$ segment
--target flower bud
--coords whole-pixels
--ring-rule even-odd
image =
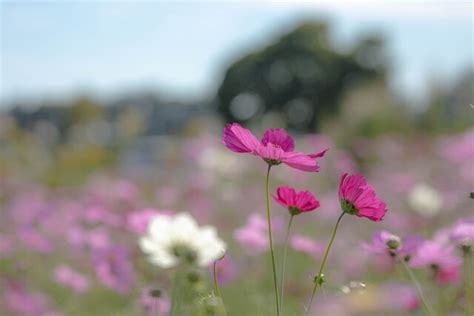
[[[400,237],[393,235],[392,235],[386,243],[387,247],[391,250],[397,250],[399,249],[401,245],[401,241]]]
[[[322,272],[321,274],[315,277],[314,278],[313,282],[316,283],[318,283],[318,285],[322,285],[326,281],[325,276]]]
[[[155,298],[158,298],[162,296],[162,290],[158,288],[154,288],[156,287],[149,289],[149,295]]]

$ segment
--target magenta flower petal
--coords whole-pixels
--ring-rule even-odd
[[[365,217],[373,221],[381,221],[387,211],[386,203],[376,197],[376,193],[372,187],[368,185],[365,179],[362,175],[349,175],[346,173],[342,176],[339,188],[339,197],[342,208],[344,212],[361,217]]]
[[[282,162],[291,167],[304,171],[315,172],[319,172],[320,168],[316,161],[312,158],[305,154],[298,152],[288,152],[290,153],[286,153],[285,157],[281,158],[280,157],[281,163]]]
[[[270,144],[266,146],[262,145],[255,149],[255,154],[265,160],[270,161],[274,161],[279,163],[283,162],[282,161],[288,154],[279,147],[275,147]]]
[[[274,146],[280,147],[283,151],[288,152],[289,152],[293,151],[295,147],[293,138],[287,134],[285,130],[281,128],[274,128],[276,129],[269,128],[265,133],[262,139],[261,143],[265,146],[270,143]]]
[[[277,188],[277,196],[272,195],[275,201],[281,205],[289,210],[292,215],[296,215],[302,212],[306,212],[311,211],[319,207],[320,203],[309,191],[302,191],[298,192],[294,189],[286,186],[282,186]]]
[[[320,168],[315,158],[323,157],[328,149],[316,154],[307,155],[303,153],[293,151],[295,146],[293,138],[287,134],[285,130],[281,128],[269,129],[265,132],[261,142],[248,130],[236,123],[229,124],[225,127],[222,141],[225,146],[231,150],[238,153],[249,153],[260,157],[270,165],[277,165],[284,163],[290,167],[304,171],[313,172],[318,172]]]
[[[226,147],[235,152],[242,153],[253,153],[257,148],[261,146],[260,142],[249,130],[244,128],[236,123],[228,124],[224,130],[223,142]]]
[[[329,152],[329,148],[326,148],[326,149],[318,153],[312,154],[307,155],[312,158],[319,158],[324,157],[327,152],[328,150]]]

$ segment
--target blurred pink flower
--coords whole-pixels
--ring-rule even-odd
[[[474,158],[474,127],[461,134],[452,136],[444,137],[441,141],[439,145],[439,151],[442,156],[447,160],[452,163],[459,164],[467,163],[472,165],[472,161]]]
[[[86,233],[85,240],[87,245],[92,249],[101,249],[109,247],[112,243],[108,231],[104,228],[106,227],[98,227]]]
[[[297,215],[303,212],[308,212],[314,210],[320,206],[319,200],[318,202],[311,192],[307,191],[300,191],[298,192],[294,189],[287,186],[281,186],[277,188],[277,196],[272,195],[275,201],[285,208],[287,208],[291,215]]]
[[[15,315],[30,316],[34,316],[43,315],[48,312],[48,300],[47,296],[41,293],[34,293],[30,292],[23,286],[16,282],[12,281],[8,281],[3,290],[3,300],[8,311],[9,311]]]
[[[142,291],[140,298],[140,304],[144,310],[146,315],[155,316],[168,315],[171,305],[170,299],[160,290],[156,290],[150,287],[145,287]],[[160,292],[158,297],[153,296],[153,292]]]
[[[234,234],[235,239],[246,249],[249,250],[249,253],[256,254],[263,252],[267,250],[269,246],[267,233],[268,233],[267,223],[265,218],[258,213],[254,213],[248,217],[246,225],[236,230]],[[272,218],[272,224],[274,232],[278,232],[282,227],[282,223],[281,219],[277,217],[278,218]]]
[[[267,233],[263,230],[261,230],[255,227],[249,226],[245,226],[235,231],[234,235],[236,239],[244,248],[248,249],[250,253],[256,254],[267,250],[269,245],[267,238]]]
[[[236,267],[229,255],[225,255],[223,259],[216,261],[216,272],[219,285],[226,285],[228,284],[235,278],[236,274]],[[213,264],[211,264],[210,266],[209,264],[209,269],[211,276],[212,279],[213,277]]]
[[[417,295],[415,290],[411,287],[407,285],[399,284],[389,284],[384,287],[384,306],[388,307],[391,310],[396,311],[400,311],[413,312],[417,310],[421,307],[421,303]]]
[[[120,227],[122,219],[119,215],[113,213],[113,212],[101,205],[94,205],[85,209],[83,216],[83,219],[88,223],[99,223],[109,225],[115,227]]]
[[[398,236],[394,235],[387,231],[378,231],[373,234],[372,239],[370,243],[363,241],[361,243],[362,248],[368,252],[373,254],[380,255],[384,255],[392,257],[397,254],[404,258],[410,258],[416,251],[423,241],[423,238],[416,236],[408,237],[400,239]],[[398,247],[394,246],[398,243]]]
[[[451,231],[450,236],[451,240],[462,246],[469,247],[474,246],[474,220],[465,218],[458,221],[454,226]]]
[[[131,263],[127,249],[120,246],[115,246],[103,249],[96,249],[93,254],[93,259],[96,275],[99,281],[106,286],[115,290],[121,293],[125,293],[129,291],[135,280],[135,275],[133,267]]]
[[[132,212],[127,215],[127,219],[126,221],[127,225],[127,229],[133,232],[141,234],[145,233],[147,229],[149,221],[155,216],[159,215],[170,216],[174,213],[172,211],[164,210],[158,210],[150,208],[148,208],[141,210]]]
[[[228,124],[224,130],[223,139],[224,145],[231,150],[238,153],[249,153],[260,157],[268,163],[272,165],[276,165],[284,163],[293,168],[305,171],[316,172],[320,169],[315,158],[323,157],[327,150],[314,154],[306,154],[294,151],[294,141],[292,137],[288,135],[284,129],[279,128],[266,130],[261,142],[248,130],[236,123],[232,124]]]
[[[29,227],[25,227],[20,230],[19,235],[20,240],[28,247],[33,250],[42,253],[48,253],[52,251],[53,247],[51,243],[48,239],[38,232],[33,228]]]
[[[89,279],[85,276],[75,271],[70,267],[66,265],[61,265],[56,267],[54,271],[54,278],[56,282],[63,286],[68,287],[79,293],[87,291],[90,287],[90,283]]]
[[[346,173],[342,176],[339,188],[339,197],[342,210],[347,213],[361,217],[365,217],[373,221],[377,222],[382,220],[387,210],[386,204],[382,200],[378,199],[374,190],[366,181],[362,175],[349,175]]]
[[[409,260],[416,252],[420,246],[424,241],[424,238],[420,236],[410,236],[402,238],[402,244],[399,250],[399,254],[406,260]]]
[[[296,234],[296,235],[292,236],[289,243],[292,248],[297,251],[308,254],[309,255],[315,257],[321,255],[324,247],[319,243],[308,237]]]
[[[456,283],[459,279],[459,272],[462,261],[455,253],[455,247],[452,245],[444,243],[439,239],[436,239],[424,241],[418,248],[418,249],[411,259],[410,264],[412,267],[417,268],[429,267],[434,269],[435,275],[435,279],[439,284],[452,283]]]

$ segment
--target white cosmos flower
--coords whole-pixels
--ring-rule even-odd
[[[148,226],[148,230],[146,234],[140,238],[139,244],[142,251],[148,255],[151,262],[163,268],[169,268],[177,265],[184,261],[195,263],[200,266],[204,267],[217,260],[224,255],[226,246],[224,242],[218,238],[215,227],[207,226],[199,227],[193,217],[187,213],[180,213],[174,216],[169,216],[159,215],[152,218]]]

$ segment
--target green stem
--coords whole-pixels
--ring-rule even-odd
[[[287,253],[290,230],[292,223],[294,215],[292,213],[288,224],[288,225],[285,238],[284,249],[283,259],[282,264],[281,273],[280,284],[281,282],[280,291],[280,311],[283,312],[283,303],[284,283],[286,265]]]
[[[222,295],[220,289],[217,277],[217,268],[216,270],[217,261],[214,261],[213,266],[213,271],[214,281],[216,293],[221,300],[223,306],[224,314],[226,316],[227,316],[227,314],[225,306]]]
[[[315,280],[313,289],[311,297],[307,311],[307,316],[308,314],[309,316],[312,305],[313,300],[316,294],[317,289],[321,279],[323,270],[330,250],[334,241],[338,228],[343,216],[344,216],[345,212],[343,212],[339,217],[334,228],[330,241],[327,248],[320,267],[319,272]]]
[[[266,176],[266,196],[267,216],[268,228],[269,240],[269,244],[271,256],[272,265],[275,296],[276,303],[277,315],[278,316],[280,315],[279,304],[279,299],[277,281],[275,261],[273,246],[272,230],[271,223],[270,201],[269,196],[269,176],[270,174],[271,166],[269,163]]]
[[[464,295],[465,295],[464,299],[465,303],[465,316],[472,316],[474,312],[473,302],[474,300],[474,273],[473,264],[474,258],[472,250],[472,245],[470,248],[464,249],[464,283],[465,291]]]
[[[404,269],[407,274],[408,275],[415,286],[419,296],[428,314],[434,316],[436,315],[431,306],[424,295],[423,291],[419,282],[416,276],[407,264],[405,260],[397,255],[397,259],[401,262]]]
[[[169,315],[172,316],[176,316],[180,315],[179,310],[178,297],[180,293],[179,289],[181,281],[181,276],[180,278],[181,271],[177,270],[174,275],[172,287],[171,306]]]

